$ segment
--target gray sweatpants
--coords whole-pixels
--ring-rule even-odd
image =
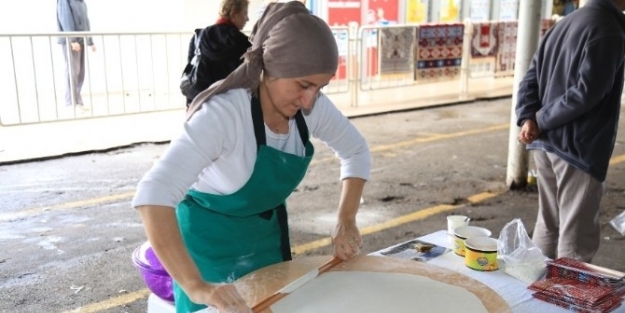
[[[534,157],[538,172],[539,211],[532,239],[548,258],[570,257],[585,262],[591,262],[599,247],[600,241],[600,230],[599,215],[601,199],[604,193],[604,184],[598,181],[587,173],[573,166],[554,154],[538,150],[533,150]]]
[[[81,51],[75,51],[71,49],[71,45],[62,44],[64,58],[66,66],[65,68],[66,82],[65,105],[70,106],[73,104],[80,105],[84,105],[81,95],[81,91],[85,76],[85,48],[84,44],[81,44]],[[73,91],[74,102],[72,103],[72,89]]]

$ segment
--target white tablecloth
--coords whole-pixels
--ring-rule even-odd
[[[472,270],[464,265],[464,260],[452,252],[448,252],[438,257],[428,260],[427,263],[439,266],[459,272],[483,283],[498,293],[510,306],[515,313],[565,313],[570,311],[552,304],[536,299],[531,296],[533,292],[527,289],[527,284],[508,275],[501,271],[485,272]],[[451,248],[451,242],[447,234],[446,230],[441,230],[416,239],[452,249]],[[625,313],[625,305],[621,305],[619,308],[615,309],[612,313]],[[380,255],[379,251],[370,255]],[[403,244],[401,243],[395,246]]]
[[[456,271],[479,281],[488,286],[500,295],[509,305],[514,313],[566,313],[570,311],[557,306],[531,297],[532,291],[527,289],[528,285],[500,271],[486,272],[471,270],[464,265],[464,260],[450,251],[442,255],[427,261],[427,263],[439,266]],[[152,294],[149,298],[148,303],[148,313],[174,313],[176,309],[169,303],[160,299]],[[451,242],[445,230],[441,230],[416,239],[451,249]],[[622,305],[610,313],[625,313],[625,305]],[[401,243],[370,254],[379,256],[381,251],[405,244]],[[202,313],[207,312],[205,309]]]

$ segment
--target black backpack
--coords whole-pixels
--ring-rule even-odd
[[[201,40],[207,28],[200,31],[196,31],[194,36],[195,48],[195,52],[193,57],[189,63],[188,63],[183,71],[180,82],[180,88],[183,95],[189,100],[188,103],[196,97],[201,92],[210,86],[212,82],[207,72],[208,70],[208,62],[202,57],[201,48]]]

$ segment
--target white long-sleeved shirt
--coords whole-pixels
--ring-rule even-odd
[[[151,169],[147,172],[138,185],[137,191],[132,202],[132,206],[153,205],[175,207],[183,198],[189,188],[206,193],[224,195],[231,194],[242,188],[251,176],[256,159],[257,147],[251,112],[251,95],[246,89],[236,89],[210,98],[202,107],[184,126],[183,132],[171,142],[169,147]],[[340,179],[351,177],[369,179],[371,164],[370,154],[366,141],[359,132],[325,95],[320,94],[311,110],[303,113],[310,135],[320,140],[333,150],[341,162]],[[304,156],[304,149],[295,120],[290,119],[288,134],[275,134],[265,125],[267,145],[282,151],[300,156]]]

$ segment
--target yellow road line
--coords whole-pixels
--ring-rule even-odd
[[[86,306],[71,310],[63,312],[64,313],[92,313],[97,312],[108,309],[118,307],[140,300],[149,296],[150,292],[148,289],[143,289],[138,291],[132,292],[100,302],[90,304]]]
[[[509,124],[508,123],[502,124],[490,126],[482,128],[478,128],[465,131],[456,132],[447,134],[440,134],[427,137],[422,137],[400,142],[387,145],[380,145],[375,147],[371,149],[371,152],[377,152],[399,148],[413,145],[421,143],[433,142],[434,141],[459,137],[477,134],[506,129],[509,128]]]
[[[465,206],[463,205],[453,205],[444,204],[424,209],[405,215],[392,219],[383,223],[361,228],[361,234],[366,235],[381,231],[419,220],[421,220],[433,215],[453,210]],[[292,250],[293,254],[302,254],[306,252],[331,245],[331,237],[327,237],[315,241],[293,247]],[[473,195],[467,198],[470,203],[478,203],[502,194],[502,192],[484,192],[479,194]]]
[[[421,220],[433,215],[453,210],[462,206],[463,205],[451,205],[443,204],[421,210],[402,216],[392,219],[380,224],[364,227],[361,231],[361,235],[366,235],[382,231],[388,229],[396,227],[404,224],[418,220]]]
[[[624,162],[625,160],[625,153],[624,155],[614,156],[616,157],[611,158],[610,162],[608,163],[611,165]]]
[[[75,208],[130,199],[134,195],[135,191],[131,192],[85,200],[70,202],[47,207],[28,209],[16,212],[0,213],[0,222],[13,220],[23,218],[40,214],[44,212],[65,210]],[[407,146],[439,140],[470,135],[492,131],[505,129],[509,127],[508,123],[482,128],[447,134],[435,134],[429,137],[423,138],[417,138],[388,145],[377,146],[371,149],[371,152],[379,152]],[[609,164],[612,165],[625,162],[625,154],[611,158]],[[320,163],[336,159],[334,157],[330,157],[315,160],[311,164]]]
[[[47,207],[35,208],[14,212],[0,213],[0,221],[9,221],[36,215],[43,213],[43,212],[58,211],[88,206],[96,205],[129,199],[134,195],[134,191],[130,192],[102,197],[90,199],[64,203]]]
[[[0,214],[0,221],[12,220],[42,213],[48,211],[64,210],[79,207],[129,199],[135,194],[131,192],[88,200],[71,202],[48,207],[31,209],[9,214]],[[367,235],[418,220],[424,219],[435,214],[451,211],[465,205],[438,205],[390,220],[386,222],[361,229],[362,235]],[[440,134],[422,138],[417,138],[388,145],[377,146],[371,149],[372,152],[378,152],[429,142],[505,129],[509,127],[508,123],[448,134]],[[144,289],[130,293],[73,310],[67,311],[62,313],[91,313],[131,303],[147,297],[150,293],[148,289]],[[293,254],[301,254],[308,251],[331,245],[331,239],[327,237],[311,242],[296,246],[292,248]],[[501,192],[485,192],[468,197],[468,202],[477,203],[498,196]],[[610,165],[625,162],[625,154],[614,157],[610,160]],[[333,157],[321,159],[314,163],[319,163],[335,159]]]
[[[504,192],[483,192],[478,194],[471,196],[467,198],[468,201],[473,204],[481,202],[500,195]]]
[[[81,201],[70,202],[48,207],[29,209],[13,213],[0,213],[0,221],[7,221],[36,215],[48,211],[52,211],[63,210],[80,207],[92,205],[129,199],[134,195],[134,191],[131,192]],[[472,135],[509,128],[509,124],[500,124],[491,126],[446,134],[431,134],[427,137],[417,138],[388,145],[377,146],[371,149],[372,152],[376,152],[385,151],[397,148],[405,147],[417,144],[458,137]],[[314,164],[335,160],[334,156],[311,161]]]
[[[381,145],[371,148],[370,152],[380,152],[409,146],[417,144],[431,142],[439,140],[447,139],[471,135],[506,129],[509,128],[509,123],[496,125],[464,131],[457,132],[446,134],[431,134],[427,137],[421,137],[395,143],[387,145]],[[311,161],[311,164],[316,164],[329,161],[336,160],[336,157],[327,157]]]
[[[411,222],[423,219],[433,215],[453,210],[465,206],[463,205],[449,205],[443,204],[415,212],[402,216],[396,218],[380,224],[374,225],[361,229],[361,234],[366,235],[402,225]],[[138,291],[126,294],[118,297],[112,298],[76,309],[64,312],[62,313],[92,313],[107,309],[121,306],[146,298],[151,292],[147,289],[143,289]],[[308,251],[331,245],[331,239],[329,237],[296,246],[292,248],[293,254],[301,254]],[[485,192],[479,194],[473,195],[467,198],[470,203],[477,203],[498,196],[504,192]]]

